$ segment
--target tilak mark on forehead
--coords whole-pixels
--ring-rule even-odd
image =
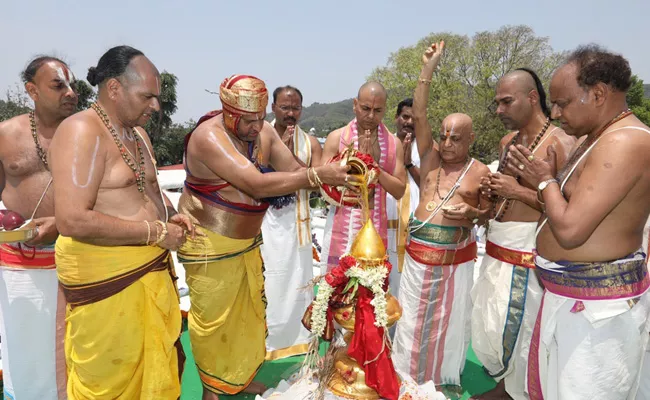
[[[71,83],[74,79],[74,76],[68,68],[59,66],[56,69],[57,75],[60,80],[69,88],[71,88]]]

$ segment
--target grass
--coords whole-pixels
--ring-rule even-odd
[[[468,351],[467,362],[461,380],[463,391],[461,399],[466,400],[472,395],[484,392],[494,387],[495,383],[493,379],[486,375],[470,346]],[[202,395],[202,387],[190,348],[188,329],[184,320],[184,330],[181,339],[187,358],[182,382],[181,395],[181,400],[200,400]],[[257,376],[256,380],[270,387],[276,386],[279,381],[289,376],[295,371],[296,365],[304,360],[302,356],[298,356],[264,363]],[[225,400],[252,400],[256,396],[245,394],[230,396],[219,396]]]

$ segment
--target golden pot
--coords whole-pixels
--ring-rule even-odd
[[[335,395],[346,398],[353,399],[375,400],[380,398],[376,391],[365,384],[365,372],[353,358],[347,355],[347,346],[336,351],[334,365],[334,370],[331,378],[328,383],[328,387]]]
[[[340,326],[349,331],[354,331],[355,319],[355,307],[356,301],[354,304],[340,308],[334,310],[334,319]],[[391,327],[395,322],[399,320],[402,314],[402,309],[397,299],[389,293],[386,296],[387,301],[388,327]]]

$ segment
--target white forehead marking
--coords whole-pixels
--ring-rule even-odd
[[[59,65],[56,69],[57,75],[64,83],[70,90],[71,87],[70,81],[64,72],[63,68],[60,66]]]

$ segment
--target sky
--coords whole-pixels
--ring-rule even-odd
[[[650,0],[526,0],[514,1],[492,0],[439,1],[431,0],[392,1],[378,0],[317,1],[313,0],[181,1],[116,0],[83,2],[66,0],[4,0],[1,5],[0,46],[0,96],[20,82],[19,74],[33,56],[44,53],[64,57],[77,77],[85,78],[88,67],[95,65],[105,51],[116,45],[128,44],[144,52],[161,71],[165,70],[178,76],[178,109],[173,118],[176,123],[196,119],[208,111],[220,108],[218,96],[205,91],[217,92],[221,80],[233,74],[251,74],[263,79],[271,91],[277,86],[290,84],[302,90],[305,105],[334,102],[355,96],[358,89],[376,67],[386,65],[390,54],[402,47],[413,45],[430,33],[446,31],[470,36],[479,31],[494,31],[504,25],[528,25],[540,36],[548,37],[554,50],[570,50],[581,44],[597,43],[623,55],[629,60],[633,72],[650,84],[650,52],[646,44],[650,35]]]

